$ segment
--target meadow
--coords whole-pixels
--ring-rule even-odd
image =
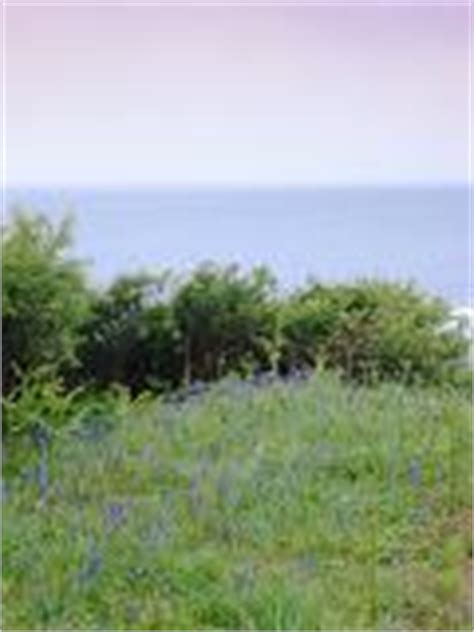
[[[5,481],[3,501],[3,629],[437,629],[470,629],[471,485],[471,428],[469,399],[451,389],[433,389],[387,383],[372,387],[348,385],[332,372],[319,372],[308,380],[278,381],[261,388],[234,378],[223,380],[201,396],[172,403],[149,397],[131,401],[122,393],[111,407],[79,414],[51,441],[36,442],[35,457]]]

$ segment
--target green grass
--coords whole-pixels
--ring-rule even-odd
[[[217,384],[201,401],[177,406],[155,402],[129,408],[105,438],[82,440],[66,428],[50,449],[48,457],[48,485],[41,497],[33,468],[8,479],[3,507],[3,629],[417,629],[471,629],[467,580],[470,549],[471,457],[470,402],[461,395],[392,385],[354,389],[330,375],[322,375],[305,384],[272,386],[259,391],[236,385]]]

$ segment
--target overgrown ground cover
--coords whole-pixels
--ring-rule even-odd
[[[386,383],[369,388],[351,386],[330,373],[321,373],[307,382],[254,387],[242,381],[226,379],[201,398],[176,404],[151,399],[117,408],[112,418],[86,416],[69,421],[51,442],[39,441],[34,454],[21,469],[6,478],[3,499],[3,629],[464,629],[471,629],[468,574],[471,551],[471,426],[469,398],[459,392]]]

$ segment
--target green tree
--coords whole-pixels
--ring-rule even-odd
[[[86,381],[100,387],[104,387],[114,383],[125,384],[135,394],[147,388],[160,389],[174,384],[179,371],[175,354],[176,334],[172,310],[166,298],[168,275],[157,275],[140,274],[119,277],[106,292],[97,296],[92,308],[90,317],[82,329],[83,341],[79,351],[81,366],[77,379]]]
[[[11,220],[2,231],[2,260],[3,282],[2,305],[2,333],[3,393],[8,394],[19,383],[22,374],[43,367],[49,367],[52,373],[57,373],[75,364],[79,327],[87,315],[89,299],[84,268],[81,263],[70,258],[68,252],[71,244],[72,218],[67,217],[55,227],[46,217],[15,209]]]
[[[257,268],[245,276],[235,265],[222,268],[211,264],[203,264],[178,290],[173,303],[175,318],[180,334],[184,381],[217,379],[230,371],[238,371],[242,373],[259,369],[271,368],[277,329],[277,315],[274,277],[264,268]]]
[[[281,366],[284,373],[295,366],[315,366],[318,361],[323,361],[328,366],[339,369],[348,377],[354,379],[364,379],[375,376],[387,379],[417,380],[430,382],[443,381],[452,370],[457,361],[466,353],[466,342],[458,335],[441,333],[440,328],[449,318],[449,307],[442,301],[423,294],[412,287],[393,283],[370,281],[362,281],[349,285],[324,286],[316,284],[293,296],[284,309],[282,331],[283,338]]]

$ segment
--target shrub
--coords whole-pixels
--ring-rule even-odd
[[[105,293],[97,296],[93,304],[90,317],[82,329],[83,339],[79,352],[81,367],[75,378],[79,382],[83,380],[100,387],[105,387],[115,383],[127,385],[134,395],[149,387],[159,388],[176,381],[177,370],[174,350],[176,334],[172,310],[164,300],[167,284],[167,275],[152,275],[140,274],[135,276],[125,276],[117,279]]]
[[[257,268],[245,276],[236,265],[223,268],[207,264],[200,268],[179,289],[173,302],[173,308],[178,329],[180,334],[184,381],[189,384],[192,380],[212,380],[232,371],[243,373],[271,367],[277,328],[277,306],[274,294],[275,280],[266,268]]]
[[[54,369],[44,366],[23,376],[21,381],[9,395],[2,398],[3,434],[7,437],[29,434],[39,431],[51,432],[67,423],[72,416],[79,389],[67,392],[61,379],[55,376]]]
[[[452,376],[454,372],[453,366],[467,350],[466,341],[454,333],[441,333],[440,328],[449,316],[449,307],[441,301],[420,293],[414,287],[390,283],[361,281],[352,285],[327,286],[315,285],[292,297],[283,312],[282,334],[283,338],[281,366],[283,371],[288,371],[291,367],[314,366],[319,360],[331,367],[339,368],[346,377],[358,380],[376,377],[383,379],[403,379],[409,381],[439,382]]]
[[[25,466],[32,463],[38,456],[44,455],[61,435],[61,430],[67,426],[67,431],[79,439],[88,439],[96,441],[115,428],[120,419],[134,411],[138,411],[143,402],[149,402],[149,398],[144,394],[132,405],[129,391],[125,387],[115,386],[103,391],[87,391],[83,388],[68,389],[62,380],[48,367],[44,366],[22,377],[21,383],[7,396],[2,398],[3,434],[3,470],[6,475],[19,471]]]
[[[12,222],[2,231],[2,251],[3,281],[2,310],[3,314],[2,337],[3,393],[8,394],[18,385],[21,373],[33,371],[42,366],[47,365],[59,371],[72,365],[75,360],[75,351],[78,340],[78,330],[87,313],[89,299],[83,268],[80,263],[69,258],[67,252],[71,242],[71,219],[67,218],[56,228],[44,216],[33,216],[19,210],[13,216]]]
[[[449,306],[410,287],[393,283],[360,281],[352,284],[330,285],[313,284],[290,296],[278,296],[275,279],[266,268],[257,268],[245,274],[236,266],[204,265],[175,286],[168,273],[157,275],[140,274],[119,277],[106,291],[91,291],[86,284],[83,266],[67,256],[71,233],[70,218],[55,227],[44,217],[17,212],[3,234],[3,387],[5,396],[28,398],[20,387],[22,378],[44,368],[53,384],[59,375],[68,389],[81,385],[97,390],[121,383],[135,396],[149,389],[160,392],[196,382],[207,382],[234,373],[244,377],[258,372],[278,371],[283,375],[323,363],[353,380],[392,379],[430,383],[447,383],[465,388],[469,378],[458,365],[468,346],[460,334],[442,327],[449,318]],[[29,388],[29,377],[23,388]]]

